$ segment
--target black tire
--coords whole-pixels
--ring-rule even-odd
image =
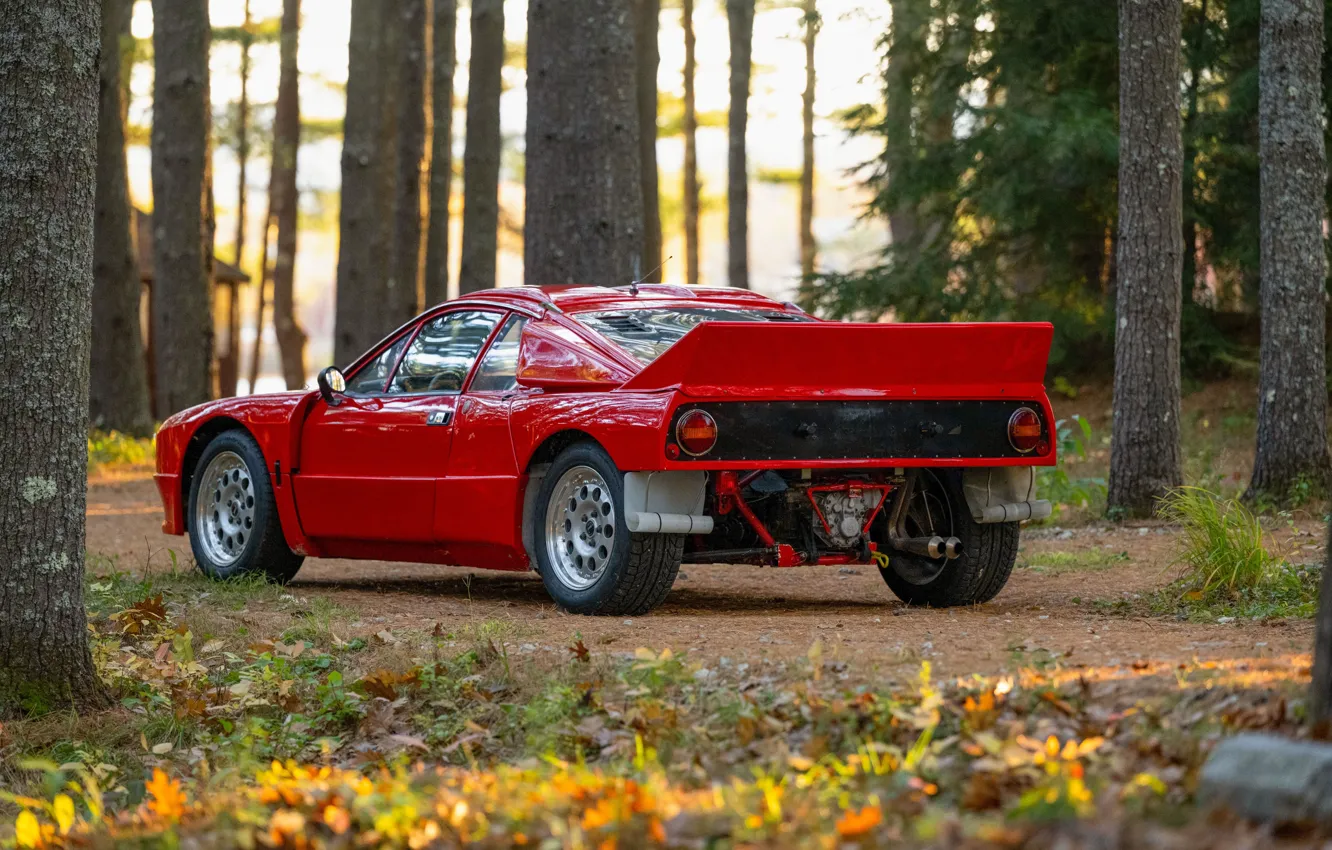
[[[278,584],[286,584],[296,575],[305,558],[289,550],[283,535],[271,483],[261,450],[253,438],[244,430],[232,429],[217,435],[205,448],[192,474],[186,518],[193,555],[201,571],[211,579],[220,580],[256,575]],[[206,470],[224,452],[240,458],[245,467],[235,470],[243,475],[236,485],[244,485],[241,494],[252,493],[252,527],[238,533],[243,536],[234,561],[220,562],[202,541],[206,533],[198,506]],[[215,495],[217,491],[211,491],[202,496]]]
[[[920,469],[917,476],[912,505],[916,509],[907,515],[908,536],[957,536],[962,542],[962,553],[953,561],[935,560],[920,556],[895,552],[886,547],[886,516],[877,539],[881,550],[889,555],[889,565],[880,568],[880,574],[896,596],[907,604],[946,607],[977,604],[992,600],[1006,585],[1016,560],[1019,537],[1019,523],[977,523],[972,517],[962,490],[961,471]],[[929,500],[930,510],[925,512],[918,509],[922,499]]]
[[[676,578],[683,554],[684,535],[629,534],[625,520],[622,473],[604,450],[594,442],[581,442],[570,446],[560,453],[544,476],[532,509],[537,568],[547,590],[556,603],[571,613],[608,616],[643,615],[656,608],[667,596]],[[556,486],[567,473],[579,467],[591,467],[607,485],[613,505],[615,521],[606,563],[591,586],[579,588],[566,584],[552,565],[548,545],[547,514]]]

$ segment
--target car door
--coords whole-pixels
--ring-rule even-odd
[[[509,425],[509,407],[519,391],[516,378],[519,344],[527,317],[511,313],[483,355],[464,393],[459,398],[455,416],[455,436],[446,477],[440,480],[436,493],[436,540],[449,544],[475,544],[504,548],[521,547],[520,512],[519,475]]]
[[[393,342],[348,380],[348,392],[337,407],[318,400],[303,426],[299,472],[294,478],[301,524],[307,535],[320,541],[359,540],[423,543],[434,539],[435,489],[448,464],[457,401],[478,356],[503,317],[502,311],[458,309],[429,318]]]

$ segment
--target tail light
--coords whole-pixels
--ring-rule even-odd
[[[1029,407],[1022,407],[1015,411],[1010,418],[1008,426],[1008,434],[1010,442],[1014,449],[1023,454],[1030,453],[1040,445],[1043,431],[1041,421],[1037,413]]]
[[[712,450],[716,443],[718,434],[716,420],[703,410],[692,410],[683,415],[678,421],[676,427],[676,439],[682,451],[693,457],[701,456]]]

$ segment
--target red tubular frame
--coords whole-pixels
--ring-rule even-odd
[[[740,477],[733,471],[718,472],[716,488],[718,499],[717,513],[724,515],[736,510],[745,518],[766,548],[774,550],[774,567],[793,567],[810,563],[787,544],[778,544],[769,531],[743,498],[742,490],[765,470],[755,470]],[[883,489],[884,493],[866,521],[861,533],[868,533],[870,526],[895,488],[891,483],[872,484],[861,481],[812,486],[806,488],[806,495],[825,530],[831,531],[814,498],[813,493],[853,489]],[[847,553],[833,553],[820,556],[812,563],[816,565],[843,565],[863,562],[859,556]]]

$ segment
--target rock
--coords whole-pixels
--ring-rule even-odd
[[[1332,745],[1305,740],[1298,741],[1267,734],[1243,734],[1223,741],[1217,746],[1202,769],[1197,794],[1199,802],[1208,806],[1224,806],[1249,819],[1266,822],[1289,823],[1310,821],[1332,827]]]

